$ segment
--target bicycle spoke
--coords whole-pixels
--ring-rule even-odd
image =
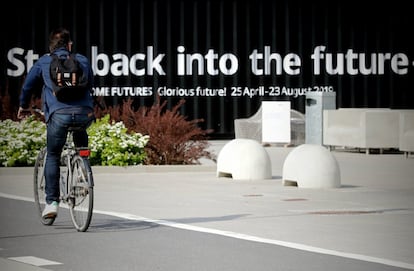
[[[77,173],[77,176],[74,175],[74,178],[76,178],[80,181],[78,182],[82,182],[86,180],[86,175],[83,168],[80,165],[80,163],[76,163],[75,166],[75,170],[73,171]]]

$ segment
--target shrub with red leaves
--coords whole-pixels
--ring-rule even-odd
[[[123,104],[108,108],[106,111],[110,114],[111,118],[116,121],[122,121],[128,129],[145,135],[149,135],[150,139],[145,149],[147,156],[144,164],[162,165],[193,164],[200,164],[199,159],[203,157],[214,160],[215,159],[211,153],[206,150],[209,145],[207,139],[212,130],[203,130],[198,125],[204,119],[189,120],[178,112],[180,108],[186,101],[182,98],[175,106],[170,109],[166,108],[167,101],[161,102],[159,96],[155,103],[150,107],[141,106],[138,110],[134,110],[132,103],[132,99],[126,100]],[[104,112],[95,112],[100,116]]]

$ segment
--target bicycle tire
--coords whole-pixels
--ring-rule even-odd
[[[72,177],[70,181],[70,189],[69,206],[71,218],[74,225],[77,231],[84,232],[88,229],[92,218],[94,197],[92,171],[88,159],[83,158],[78,155],[74,155],[72,162]]]
[[[42,214],[45,204],[46,195],[45,190],[45,182],[44,169],[45,161],[47,153],[45,146],[38,154],[35,162],[34,169],[33,182],[34,194],[34,198],[36,207],[41,223],[45,225],[51,225],[55,222],[55,217],[51,218],[42,218]]]

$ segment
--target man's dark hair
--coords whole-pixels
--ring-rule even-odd
[[[49,48],[50,52],[52,52],[57,49],[62,47],[66,47],[71,41],[70,33],[67,29],[63,28],[59,28],[57,29],[52,31],[49,36]]]

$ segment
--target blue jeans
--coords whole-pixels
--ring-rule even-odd
[[[88,147],[88,136],[86,129],[92,122],[94,118],[93,114],[86,114],[66,113],[64,114],[55,112],[48,121],[47,126],[47,153],[45,169],[45,175],[46,185],[45,189],[46,195],[46,202],[50,203],[53,201],[59,201],[60,195],[59,181],[60,177],[60,159],[63,147],[66,141],[69,127],[81,127],[81,129],[73,132],[73,140],[76,147]]]

